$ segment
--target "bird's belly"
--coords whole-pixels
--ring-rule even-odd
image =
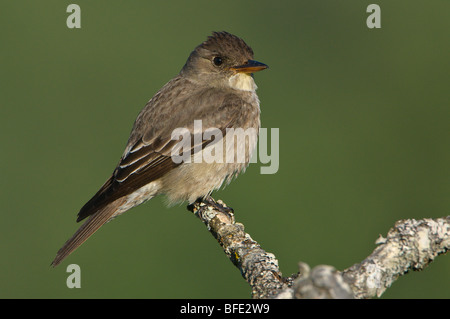
[[[236,176],[247,167],[257,142],[258,132],[256,128],[244,130],[236,130],[231,133],[227,133],[224,139],[216,144],[207,147],[200,153],[196,153],[191,159],[190,163],[183,163],[179,166],[168,173],[160,179],[161,183],[161,193],[167,195],[170,204],[176,203],[187,200],[191,203],[198,198],[209,194],[214,190],[220,188],[224,182],[227,184]],[[224,151],[219,153],[221,155],[217,157],[217,152],[222,146]]]
[[[170,204],[175,204],[186,200],[190,203],[194,202],[197,198],[202,197],[221,187],[224,181],[228,182],[248,165],[248,163],[231,164],[227,163],[187,163],[181,165],[167,174],[161,179],[163,184],[162,193],[166,195]]]

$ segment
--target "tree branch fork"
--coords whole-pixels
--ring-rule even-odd
[[[280,271],[276,257],[271,253],[267,252],[246,232],[243,224],[236,222],[233,210],[225,205],[221,200],[216,201],[209,197],[189,205],[188,209],[204,223],[208,230],[218,242],[234,266],[239,269],[243,277],[250,285],[252,289],[252,297],[256,299],[270,298],[283,299],[301,299],[305,298],[326,299],[345,299],[352,298],[363,299],[379,297],[389,288],[396,279],[411,270],[422,270],[438,256],[447,252],[450,248],[450,216],[435,219],[427,218],[420,220],[409,219],[397,221],[384,238],[380,235],[376,242],[377,246],[373,252],[361,262],[341,271],[336,270],[333,266],[321,265],[311,268],[303,262],[299,262],[299,272],[285,278]]]

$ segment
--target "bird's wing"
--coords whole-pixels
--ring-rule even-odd
[[[54,267],[60,263],[92,235],[105,223],[110,220],[126,201],[125,195],[130,194],[141,187],[157,179],[174,167],[180,164],[175,164],[171,158],[169,149],[174,141],[170,140],[166,140],[164,147],[160,148],[156,147],[157,143],[145,144],[140,140],[122,159],[113,174],[92,199],[87,203],[83,207],[80,211],[77,221],[81,220],[88,217],[86,221],[64,245],[58,252],[51,265]],[[201,148],[210,142],[206,141],[201,144]]]
[[[130,194],[151,182],[156,180],[182,163],[173,161],[172,154],[173,148],[177,146],[178,140],[171,140],[172,129],[184,126],[190,131],[191,142],[199,139],[194,138],[193,120],[203,120],[202,133],[210,127],[214,127],[222,131],[222,136],[226,135],[226,128],[232,128],[240,118],[240,109],[242,102],[239,98],[232,94],[223,99],[222,104],[209,106],[202,111],[184,112],[184,120],[176,125],[170,125],[157,130],[150,127],[137,134],[134,129],[132,135],[136,141],[128,145],[125,152],[111,177],[107,180],[97,193],[82,207],[78,215],[77,221],[80,221],[98,211],[109,204],[122,197]],[[189,152],[191,155],[203,149],[210,143],[215,141],[200,139],[200,144],[191,143],[183,152]],[[139,125],[138,120],[134,127]]]

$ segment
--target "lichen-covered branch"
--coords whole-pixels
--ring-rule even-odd
[[[447,252],[450,248],[450,215],[444,218],[416,220],[412,219],[397,221],[392,229],[389,230],[386,238],[380,237],[375,243],[379,245],[367,258],[360,263],[356,264],[342,272],[343,277],[346,282],[350,284],[356,298],[370,298],[376,296],[380,296],[400,276],[405,274],[410,270],[422,270],[439,255]]]
[[[251,285],[253,298],[281,298],[285,299],[302,298],[371,298],[380,295],[400,276],[411,270],[420,270],[424,268],[437,256],[446,252],[450,249],[450,216],[444,218],[416,220],[412,219],[398,221],[388,233],[386,238],[381,237],[376,241],[377,247],[367,258],[343,271],[338,271],[334,267],[325,265],[317,266],[311,270],[307,264],[299,262],[299,274],[295,274],[289,277],[283,277],[279,269],[277,260],[274,255],[263,250],[258,243],[245,232],[242,224],[235,222],[233,211],[220,201],[216,201],[210,198],[198,201],[188,207],[195,215],[201,219],[211,233],[217,240],[231,261],[240,271],[245,280]]]
[[[292,280],[283,278],[279,269],[277,260],[274,255],[263,250],[258,243],[251,238],[251,236],[244,231],[244,225],[235,222],[233,211],[220,200],[216,202],[211,198],[206,201],[198,201],[188,207],[197,217],[201,219],[211,233],[217,240],[226,254],[235,266],[240,270],[242,275],[252,288],[252,295],[254,299],[267,298],[292,284]]]

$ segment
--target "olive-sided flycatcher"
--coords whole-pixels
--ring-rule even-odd
[[[247,167],[256,144],[260,125],[260,111],[259,100],[255,91],[257,87],[253,78],[253,73],[268,68],[265,64],[253,60],[253,51],[241,38],[226,32],[214,32],[209,38],[194,49],[180,73],[160,89],[145,106],[136,119],[123,155],[111,176],[94,196],[83,206],[78,214],[77,222],[87,218],[85,222],[58,252],[51,265],[56,266],[86,240],[106,222],[132,208],[160,194],[166,195],[171,203],[186,201],[190,203],[210,195],[213,190],[220,188],[222,184],[227,183]],[[222,142],[229,129],[253,129],[243,142],[234,143],[234,150],[238,152],[244,150],[244,161],[174,161],[172,157],[175,141],[171,133],[178,128],[186,128],[193,136],[194,122],[201,120],[203,129],[216,128],[223,134]],[[210,139],[199,143],[189,143],[190,151],[189,156],[213,146]]]

